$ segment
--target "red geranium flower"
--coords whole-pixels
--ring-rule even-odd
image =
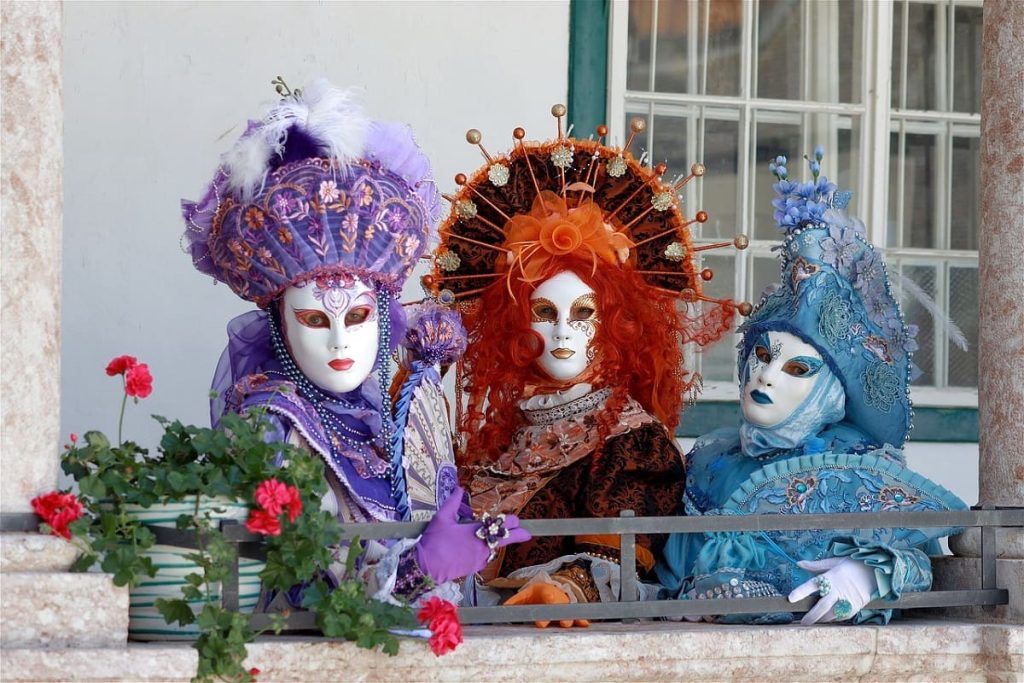
[[[45,523],[51,527],[53,533],[66,539],[70,539],[69,524],[81,517],[83,513],[83,507],[74,494],[65,494],[55,491],[34,498],[30,503],[36,513]]]
[[[278,517],[283,511],[287,510],[289,522],[294,522],[301,513],[302,509],[301,497],[298,490],[295,486],[283,484],[274,477],[261,483],[255,493],[255,498],[258,505],[269,514]]]
[[[277,515],[272,515],[264,510],[259,509],[257,510],[252,510],[246,523],[246,527],[250,532],[273,536],[279,536],[281,532],[280,520]]]
[[[125,385],[125,390],[128,395],[139,398],[147,398],[152,392],[152,376],[149,371],[147,364],[137,364],[127,370]]]
[[[275,516],[279,515],[287,504],[289,497],[289,487],[275,478],[264,480],[257,488],[255,494],[255,499],[259,506],[268,513]]]
[[[293,486],[289,486],[288,489],[289,497],[286,504],[289,522],[294,522],[302,512],[302,504],[301,497],[297,488]]]
[[[427,625],[432,633],[429,642],[432,651],[438,656],[454,650],[463,640],[462,628],[458,616],[457,607],[452,603],[437,597],[431,597],[422,607],[416,616],[421,624]]]
[[[106,374],[109,376],[121,375],[137,365],[137,358],[127,355],[122,355],[111,360],[106,367]]]

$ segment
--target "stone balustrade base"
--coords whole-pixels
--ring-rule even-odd
[[[1,576],[0,609],[4,615],[0,622],[0,648],[98,648],[125,647],[127,640],[129,595],[127,589],[113,586],[110,575],[97,573],[43,572],[4,572]]]
[[[268,637],[250,646],[247,666],[260,668],[259,681],[522,681],[555,680],[594,681],[717,680],[998,681],[1024,681],[1024,626],[935,620],[908,619],[885,626],[729,626],[665,622],[630,624],[594,624],[588,629],[535,629],[531,626],[479,626],[466,628],[466,640],[454,653],[435,658],[424,641],[405,640],[397,657],[362,650],[349,643],[314,638]],[[188,644],[135,644],[113,649],[8,649],[0,653],[4,681],[187,681],[195,670],[196,653]]]
[[[67,572],[79,553],[76,547],[59,537],[32,532],[33,533],[0,533],[0,573],[17,572]]]
[[[926,611],[930,614],[941,614],[942,616],[969,619],[979,619],[1019,624],[1024,623],[1024,559],[1002,558],[996,560],[997,586],[1009,589],[1009,604],[991,608],[977,607],[943,608]],[[974,557],[943,556],[932,558],[933,576],[933,590],[967,590],[980,588],[981,576],[981,559]]]

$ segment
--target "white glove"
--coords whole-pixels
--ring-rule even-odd
[[[807,625],[835,621],[843,621],[853,618],[871,599],[872,594],[878,589],[873,569],[862,562],[844,557],[835,557],[814,561],[799,561],[797,565],[810,572],[819,574],[794,589],[788,596],[789,602],[797,602],[815,593],[821,593],[821,597],[802,619],[800,624]],[[836,604],[840,601],[845,601],[836,610]]]

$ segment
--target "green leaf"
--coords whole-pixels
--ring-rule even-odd
[[[346,562],[346,576],[351,576],[353,573],[358,559],[363,551],[362,547],[360,543],[360,539],[357,536],[352,539],[348,550]]]
[[[187,600],[199,600],[203,598],[203,594],[199,588],[192,586],[186,585],[181,588],[181,592]]]
[[[89,431],[84,434],[84,440],[91,448],[100,449],[110,449],[110,443],[106,436],[102,432],[96,431]]]
[[[172,471],[167,476],[167,481],[176,493],[182,493],[186,491],[188,484],[187,477],[182,473],[178,471]]]
[[[195,616],[190,606],[185,600],[177,599],[170,599],[158,598],[154,604],[169,625],[177,621],[182,626],[186,626],[192,624],[195,620]]]
[[[82,554],[73,562],[70,568],[72,572],[84,572],[91,568],[95,563],[97,559],[97,556],[92,554]]]
[[[107,487],[97,475],[89,475],[78,481],[80,490],[83,495],[98,499],[105,497],[107,492]]]

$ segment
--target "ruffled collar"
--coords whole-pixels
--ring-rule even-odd
[[[535,394],[519,402],[519,408],[525,412],[552,408],[582,398],[593,391],[592,385],[588,383],[578,383],[565,389]]]

